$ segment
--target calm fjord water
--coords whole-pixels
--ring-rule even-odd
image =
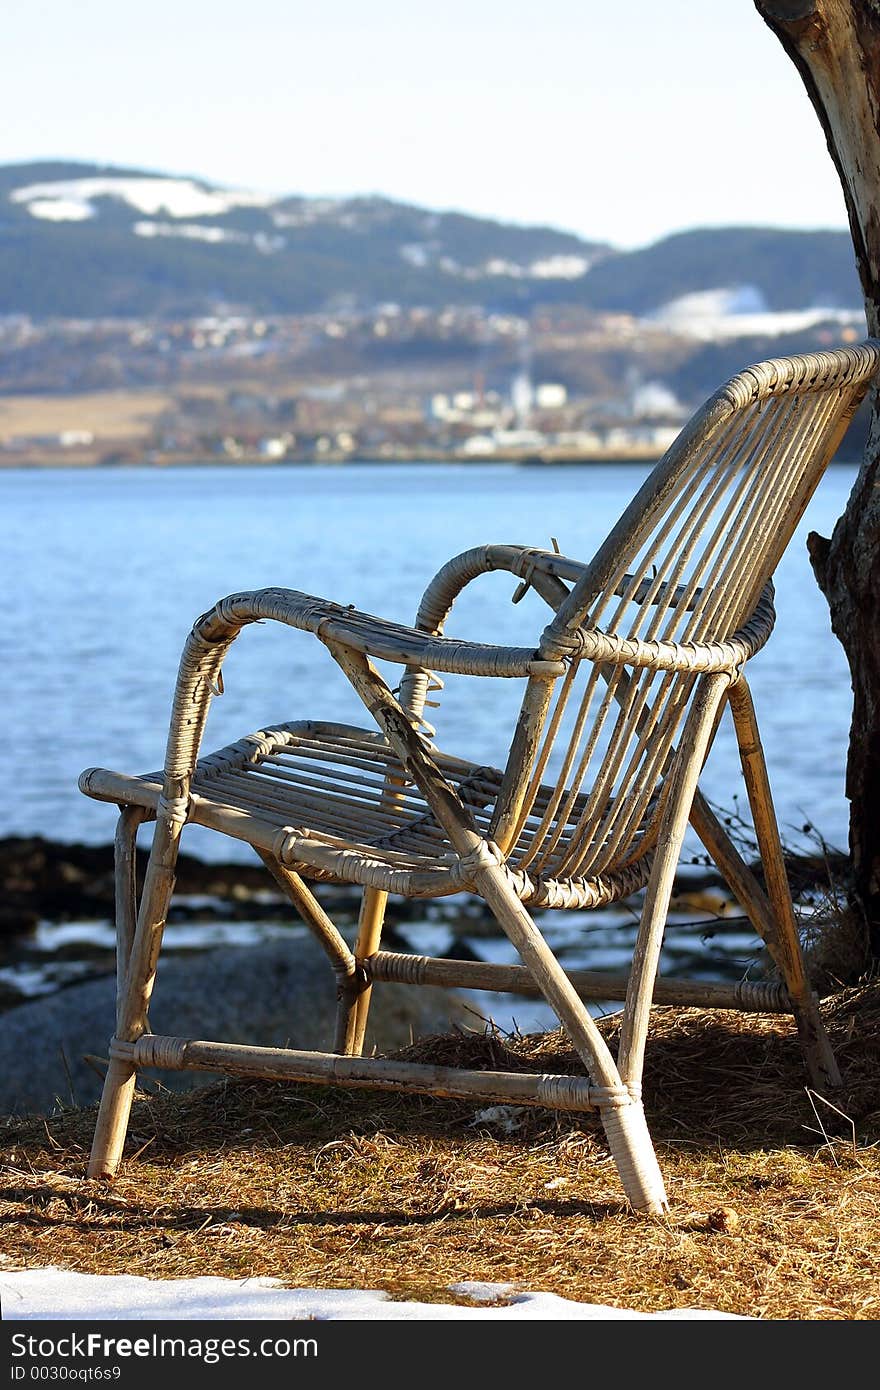
[[[3,582],[9,601],[0,639],[6,725],[17,750],[14,776],[0,805],[0,835],[39,833],[64,840],[110,841],[114,812],[79,795],[77,773],[93,763],[139,772],[160,767],[177,660],[192,619],[229,591],[273,585],[302,589],[402,621],[412,621],[421,591],[438,567],[454,553],[489,540],[549,546],[554,535],[565,553],[588,557],[646,474],[637,466],[351,465],[340,467],[287,467],[5,471],[0,476],[4,516]],[[798,827],[810,820],[831,842],[846,843],[844,771],[850,700],[847,668],[809,568],[803,539],[810,528],[827,534],[845,504],[855,470],[839,464],[828,471],[777,575],[777,630],[750,667],[781,821]],[[366,722],[364,713],[333,661],[310,636],[266,625],[245,633],[227,659],[225,696],[213,705],[205,751],[270,722],[308,717]],[[441,747],[486,763],[502,764],[518,701],[518,682],[450,680],[434,718]],[[546,621],[546,608],[531,594],[514,608],[511,576],[489,575],[469,587],[453,614],[449,631],[477,639],[530,644]],[[725,729],[716,744],[702,782],[711,799],[728,806],[742,786],[731,738]],[[196,829],[188,847],[210,855],[212,838]]]
[[[0,665],[13,772],[0,805],[0,833],[108,843],[114,831],[114,811],[78,794],[76,776],[89,764],[143,772],[161,767],[170,702],[181,647],[194,618],[227,592],[272,585],[298,588],[410,623],[425,584],[450,555],[490,539],[549,547],[554,535],[564,552],[589,557],[647,472],[634,466],[358,465],[314,467],[13,471],[0,473],[5,521],[2,578],[9,601],[0,636]],[[790,828],[813,822],[831,843],[846,843],[844,768],[850,701],[847,669],[805,557],[804,536],[811,527],[827,533],[846,502],[854,470],[839,465],[828,472],[777,576],[778,629],[750,667],[781,821]],[[226,693],[211,709],[205,751],[273,722],[312,716],[370,723],[338,668],[313,637],[268,624],[244,632],[226,662]],[[5,942],[0,957],[0,987],[10,1004],[113,968],[110,923],[43,923],[33,935]],[[485,763],[503,764],[520,696],[520,682],[448,678],[441,708],[431,713],[441,747]],[[512,576],[489,574],[465,590],[449,624],[450,634],[530,645],[546,622],[547,609],[531,592],[514,608]],[[625,908],[601,913],[542,913],[542,930],[566,967],[626,970],[633,945],[633,923]],[[738,979],[753,966],[756,938],[732,922],[708,950],[701,910],[678,910],[664,948],[663,973]],[[430,955],[467,950],[483,959],[514,959],[506,939],[470,938],[467,918],[452,917],[399,923],[405,945]],[[165,946],[173,951],[224,944],[241,947],[286,927],[221,922],[169,925]],[[554,1026],[547,1005],[514,997],[476,995],[469,1001],[477,1016],[526,1031]],[[742,787],[732,733],[722,728],[701,785],[714,801],[729,808]],[[191,826],[185,847],[206,857],[251,858],[247,848]]]

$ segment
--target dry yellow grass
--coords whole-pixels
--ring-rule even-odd
[[[156,418],[172,404],[170,395],[155,391],[120,390],[69,395],[0,396],[0,438],[56,435],[66,431],[89,431],[99,440],[142,439],[151,434]]]
[[[880,981],[841,993],[824,1008],[846,1081],[833,1109],[805,1092],[796,1041],[789,1020],[695,1011],[654,1011],[645,1097],[672,1201],[668,1220],[650,1222],[627,1213],[598,1122],[523,1110],[512,1135],[476,1119],[473,1105],[376,1093],[229,1081],[193,1095],[144,1098],[136,1104],[127,1161],[112,1188],[81,1177],[95,1114],[75,1111],[7,1127],[0,1208],[6,1257],[21,1264],[159,1277],[272,1275],[292,1286],[382,1288],[394,1296],[449,1301],[448,1285],[462,1279],[508,1282],[577,1299],[646,1310],[698,1306],[771,1319],[875,1319],[880,1309]],[[560,1034],[522,1038],[458,1034],[419,1042],[406,1055],[468,1065],[580,1070]]]

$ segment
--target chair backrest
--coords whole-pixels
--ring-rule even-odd
[[[638,665],[638,653],[659,652],[658,643],[713,644],[726,642],[752,614],[854,412],[880,364],[880,343],[869,341],[857,347],[764,362],[737,374],[698,411],[644,484],[557,611],[541,639],[541,654],[549,659],[568,658],[568,671],[551,694],[534,681],[527,692],[492,829],[514,864],[551,877],[596,876],[632,865],[652,847],[658,828],[663,776],[700,672],[707,669],[696,649],[691,669],[658,670]],[[632,665],[584,658],[608,637],[636,655]]]

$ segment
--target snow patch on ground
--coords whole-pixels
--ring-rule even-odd
[[[51,1268],[0,1273],[0,1298],[3,1320],[111,1321],[116,1320],[188,1321],[203,1320],[249,1321],[273,1319],[316,1320],[514,1320],[729,1319],[737,1316],[711,1310],[676,1309],[650,1314],[624,1309],[574,1302],[550,1293],[523,1292],[508,1284],[465,1282],[450,1287],[451,1292],[470,1301],[466,1304],[434,1304],[392,1301],[384,1291],[284,1288],[273,1278],[256,1278],[240,1281],[211,1277],[164,1281],[134,1276],[91,1275]]]

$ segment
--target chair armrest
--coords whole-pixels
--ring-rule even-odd
[[[188,638],[181,657],[170,722],[164,768],[166,800],[185,798],[198,754],[212,697],[222,692],[222,666],[230,646],[245,626],[268,620],[313,633],[332,650],[344,648],[421,671],[440,670],[452,673],[513,678],[535,676],[550,680],[566,670],[563,660],[547,660],[533,648],[504,647],[436,636],[291,589],[269,588],[229,595],[197,619]]]
[[[514,678],[535,675],[550,677],[564,673],[563,662],[543,660],[535,648],[502,646],[434,635],[295,590],[273,588],[228,596],[195,623],[192,635],[209,644],[230,640],[242,626],[255,621],[273,620],[316,635],[328,645],[340,644],[380,660],[453,673]]]

